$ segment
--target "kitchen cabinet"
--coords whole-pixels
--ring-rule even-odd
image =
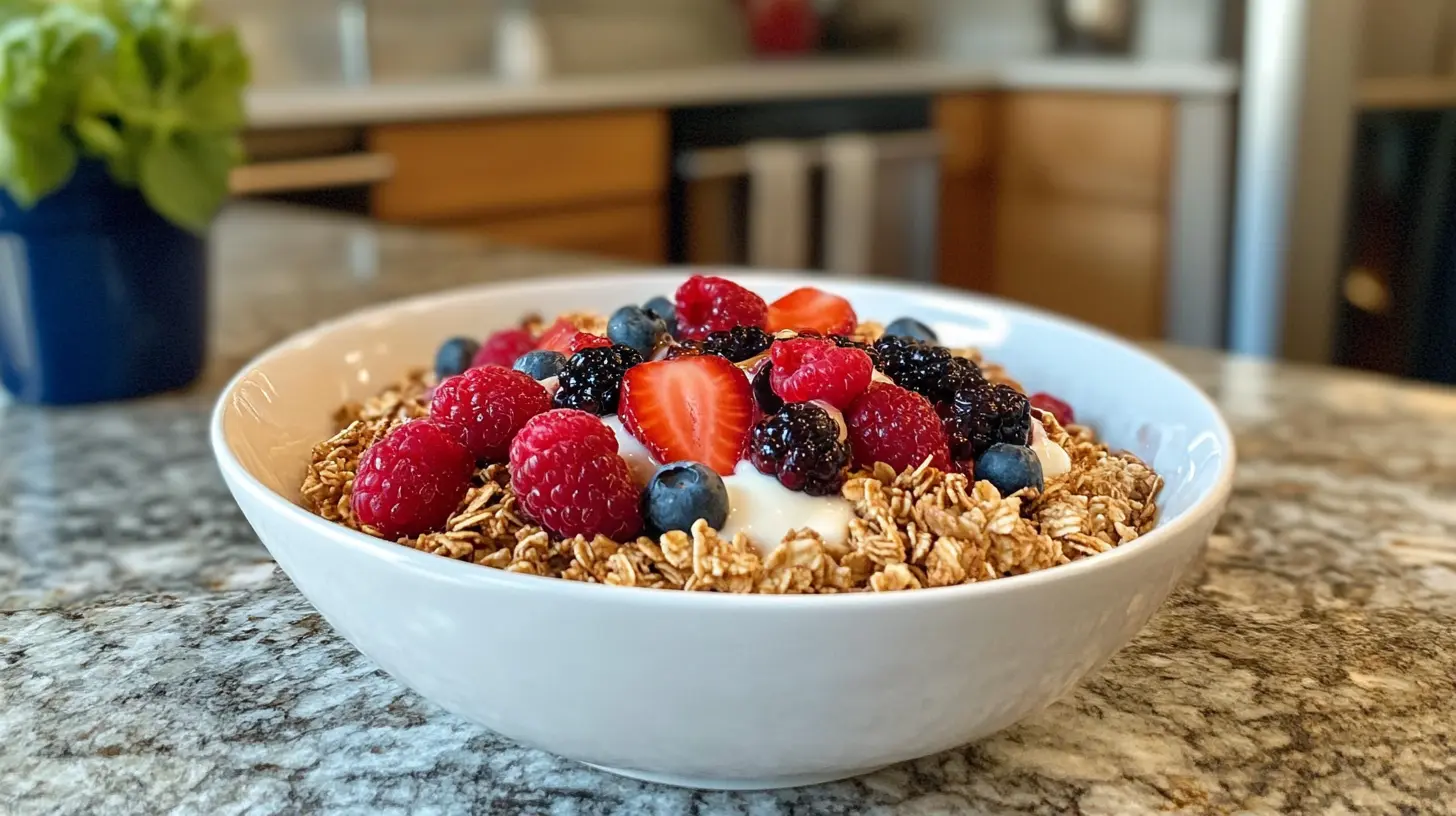
[[[593,252],[644,261],[662,261],[666,254],[665,205],[668,165],[668,122],[659,109],[456,121],[376,125],[365,138],[370,153],[391,157],[395,169],[391,177],[373,189],[371,211],[380,220],[467,230],[505,241],[543,247]]]
[[[1081,319],[1131,337],[1153,337],[1162,334],[1167,268],[1173,100],[1160,96],[1045,92],[943,96],[937,106],[937,127],[945,144],[942,181],[941,280],[948,284],[986,291]]]
[[[994,182],[994,147],[996,115],[1000,100],[999,95],[990,93],[970,93],[941,96],[935,103],[934,126],[942,140],[938,247],[941,283],[986,292],[992,288],[994,222],[996,205]]]

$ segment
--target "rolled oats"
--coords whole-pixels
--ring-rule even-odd
[[[883,463],[850,474],[840,493],[854,511],[844,541],[826,542],[820,530],[794,529],[765,556],[741,533],[727,539],[700,520],[690,529],[620,543],[604,537],[556,540],[520,514],[506,464],[481,467],[464,499],[440,531],[397,541],[403,546],[496,569],[584,582],[646,588],[768,594],[819,594],[872,591],[881,592],[965,584],[1034,571],[1101,553],[1134,540],[1154,528],[1162,479],[1137,457],[1108,450],[1086,426],[1061,426],[1049,413],[1041,416],[1048,438],[1069,452],[1071,471],[1047,481],[1044,490],[1002,496],[992,485],[931,467],[928,461],[899,473]],[[363,452],[399,424],[428,414],[427,392],[433,381],[426,371],[412,371],[398,384],[364,402],[342,406],[335,416],[338,433],[314,448],[300,489],[302,504],[323,518],[373,535],[378,533],[358,523],[349,507],[354,475]],[[967,350],[953,352],[977,361],[990,381],[1021,387],[1003,370]],[[585,331],[604,332],[605,318],[586,312],[562,316]],[[880,325],[863,322],[853,336],[871,343],[884,333]]]

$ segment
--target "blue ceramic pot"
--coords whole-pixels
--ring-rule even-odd
[[[44,404],[73,404],[135,397],[185,386],[199,375],[204,361],[207,311],[205,241],[156,215],[136,190],[117,186],[99,163],[83,162],[68,184],[26,211],[0,191],[0,383],[20,401]]]

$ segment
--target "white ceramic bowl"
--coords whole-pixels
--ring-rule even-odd
[[[1188,380],[1136,348],[1093,329],[1005,303],[937,289],[811,277],[726,272],[771,299],[802,284],[824,285],[851,299],[862,318],[885,321],[910,314],[932,325],[948,345],[978,345],[1031,388],[1061,395],[1114,446],[1136,452],[1166,478],[1159,528],[1128,546],[1051,570],[979,584],[896,593],[814,597],[739,596],[621,588],[506,573],[403,548],[323,521],[296,503],[310,448],[331,434],[330,415],[341,401],[366,397],[411,367],[427,364],[442,338],[510,325],[526,312],[603,311],[674,290],[683,272],[550,279],[466,289],[376,308],[305,332],[262,355],[240,373],[220,398],[212,424],[213,445],[226,482],[262,541],[297,587],[340,633],[395,678],[449,711],[527,744],[633,777],[707,789],[787,787],[848,776],[954,747],[1003,729],[1066,693],[1138,632],[1199,554],[1229,495],[1234,457],[1230,433],[1212,404]]]

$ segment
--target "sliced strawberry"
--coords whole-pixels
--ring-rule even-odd
[[[570,347],[571,341],[579,331],[577,327],[569,321],[564,319],[559,319],[537,338],[536,345],[537,349],[555,351],[568,356],[571,354]]]
[[[608,347],[613,344],[608,338],[587,332],[578,331],[570,340],[568,344],[568,356],[573,355],[584,349],[598,347]]]
[[[751,386],[741,370],[727,359],[716,356],[698,356],[644,363],[630,368],[623,378],[619,414],[626,429],[662,463],[685,460],[700,462],[723,476],[732,474],[740,458],[755,415]]]
[[[813,287],[804,287],[792,291],[769,305],[767,331],[794,330],[798,331],[811,330],[826,334],[847,334],[856,328],[858,320],[854,310],[848,300]]]

